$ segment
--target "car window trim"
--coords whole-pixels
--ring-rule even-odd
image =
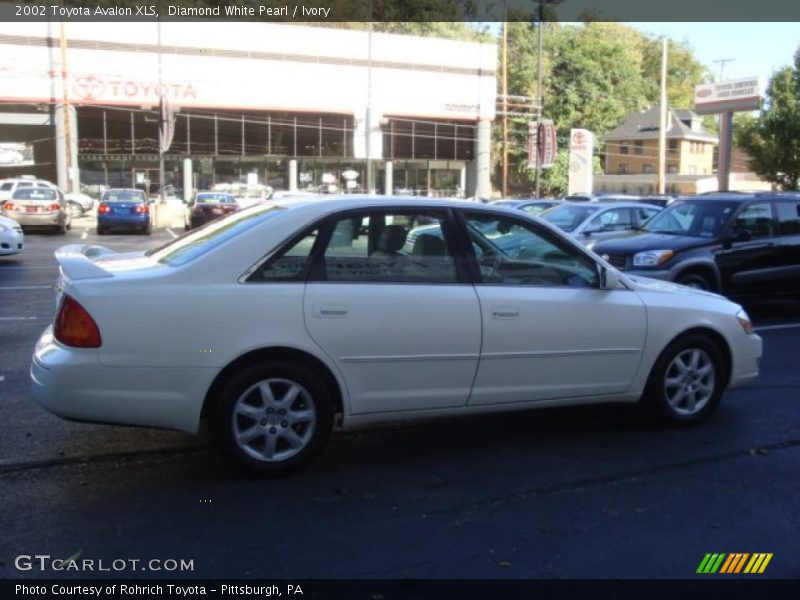
[[[473,281],[460,245],[457,243],[459,227],[452,208],[441,206],[430,207],[407,205],[375,205],[373,206],[346,209],[323,215],[269,252],[250,267],[238,279],[239,283],[250,284],[264,284],[331,283],[390,285],[471,285]],[[327,281],[319,275],[323,266],[324,250],[327,246],[335,228],[337,222],[348,215],[369,215],[377,213],[387,214],[387,210],[399,213],[432,211],[444,213],[445,218],[443,223],[449,224],[455,239],[450,239],[445,227],[442,232],[454,259],[456,271],[456,282],[415,282]],[[254,279],[257,273],[315,229],[320,230],[309,255],[310,259],[302,279],[278,281],[265,281]]]

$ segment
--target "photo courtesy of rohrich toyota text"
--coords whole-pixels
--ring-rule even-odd
[[[0,598],[296,598],[358,600],[556,598],[799,598],[800,336],[800,4],[780,2],[585,0],[313,0],[0,2],[0,423]]]

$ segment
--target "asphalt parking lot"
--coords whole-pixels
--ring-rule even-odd
[[[49,554],[54,557],[192,559],[195,570],[170,577],[401,578],[692,577],[706,552],[773,552],[766,576],[788,578],[800,577],[800,520],[797,516],[800,462],[800,304],[765,300],[748,306],[765,345],[761,376],[750,386],[729,392],[711,422],[685,431],[644,425],[626,407],[600,406],[464,418],[337,434],[321,460],[305,473],[277,480],[248,479],[233,472],[208,449],[206,438],[170,432],[64,422],[40,409],[29,396],[27,374],[33,343],[54,315],[53,288],[57,272],[52,250],[65,243],[99,243],[120,251],[142,250],[172,239],[180,229],[158,229],[152,236],[124,235],[96,236],[92,217],[84,217],[64,236],[28,233],[23,254],[0,259],[0,415],[5,430],[0,439],[0,478],[5,509],[0,514],[0,578],[42,576],[14,568],[18,554]]]

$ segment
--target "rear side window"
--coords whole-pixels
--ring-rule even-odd
[[[778,231],[779,235],[795,235],[800,234],[800,202],[776,202],[775,205],[778,221]]]
[[[772,206],[770,202],[758,202],[745,207],[736,218],[735,227],[749,231],[752,238],[770,237],[773,233]]]
[[[13,183],[9,182],[4,183],[0,184],[0,191],[7,191],[12,189],[13,185]]]
[[[455,262],[449,248],[446,215],[435,211],[386,212],[371,211],[346,215],[335,222],[322,259],[319,278],[325,281],[348,282],[418,283],[456,283],[458,279]]]
[[[305,281],[312,257],[313,250],[319,235],[319,228],[302,235],[300,239],[280,252],[261,267],[249,278],[249,282],[292,282]]]

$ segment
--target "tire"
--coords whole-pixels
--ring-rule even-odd
[[[728,376],[722,352],[718,345],[706,336],[699,334],[691,334],[674,340],[661,354],[653,367],[642,398],[642,406],[651,417],[670,425],[689,425],[700,422],[708,418],[717,406],[725,389]]]
[[[78,204],[70,201],[67,205],[67,211],[71,218],[78,218],[83,216],[84,212],[83,208]]]
[[[68,227],[66,223],[56,227],[56,233],[60,235],[65,235],[68,229]]]
[[[210,429],[217,446],[225,458],[247,471],[265,475],[283,475],[302,469],[321,454],[329,439],[333,428],[334,410],[329,391],[317,376],[310,369],[298,364],[277,362],[265,365],[255,365],[245,368],[230,379],[215,398],[211,398]],[[265,383],[269,387],[268,395],[262,391]],[[298,420],[294,423],[290,422],[292,414]]]
[[[106,234],[106,229],[98,225],[97,228],[97,235],[101,236]]]
[[[713,291],[713,287],[710,281],[705,276],[698,273],[688,273],[679,276],[676,280],[677,283],[690,287],[706,291]]]

